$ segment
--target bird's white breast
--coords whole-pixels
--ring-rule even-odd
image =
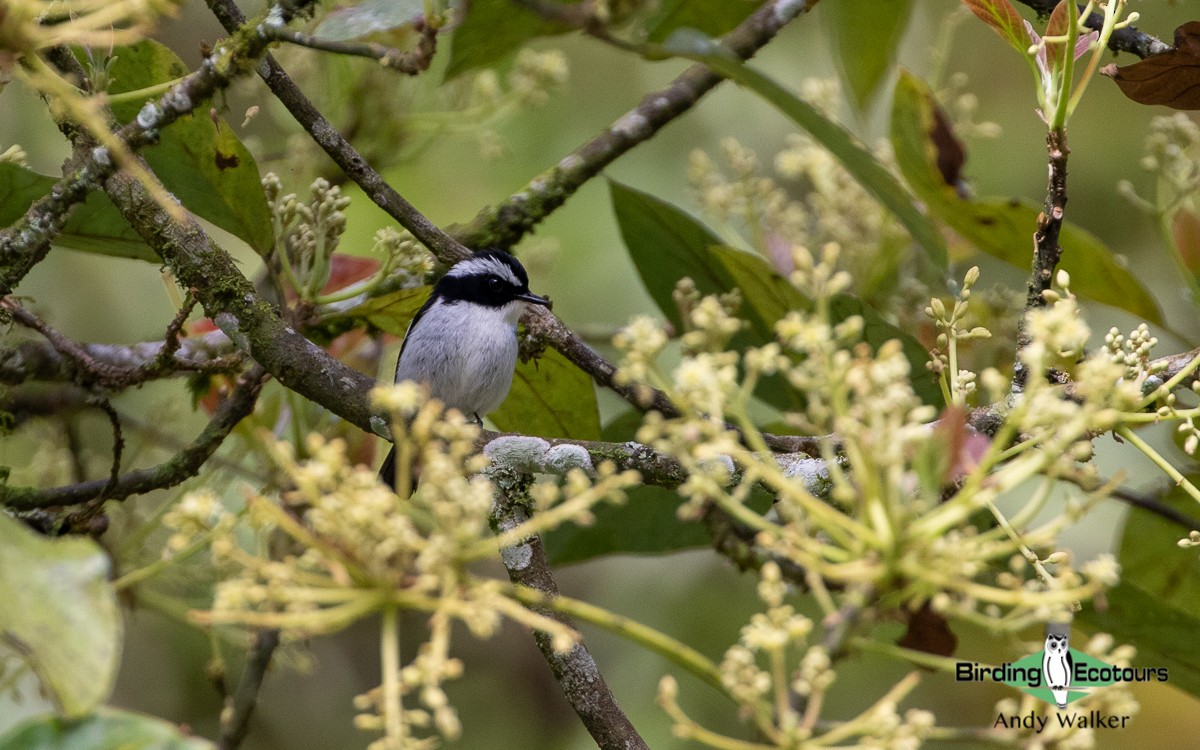
[[[523,303],[513,302],[499,309],[466,302],[445,303],[439,300],[425,312],[415,326],[409,330],[396,371],[396,380],[412,380],[426,384],[434,397],[469,416],[477,414],[481,418],[500,406],[510,389],[518,352],[516,323],[524,308]]]

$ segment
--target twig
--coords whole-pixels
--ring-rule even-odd
[[[120,480],[121,462],[125,444],[120,417],[108,399],[101,397],[96,397],[91,400],[91,405],[103,412],[109,421],[113,439],[112,456],[108,483],[97,499],[98,502],[103,499],[106,492],[115,487]]]
[[[421,17],[415,27],[419,34],[419,40],[415,49],[406,51],[371,42],[339,41],[324,39],[305,33],[283,28],[268,29],[267,36],[275,41],[285,42],[321,51],[345,55],[363,57],[375,60],[386,67],[408,75],[416,75],[427,70],[436,51],[438,26]]]
[[[55,488],[16,487],[0,484],[0,505],[16,511],[26,511],[57,506],[77,505],[91,501],[103,494],[106,499],[120,500],[130,496],[177,485],[195,475],[238,423],[252,412],[266,372],[262,367],[256,365],[245,373],[228,399],[219,407],[206,427],[188,447],[165,462],[153,467],[131,472],[123,476],[112,487],[109,479],[89,481]]]
[[[1131,506],[1139,508],[1176,524],[1185,529],[1192,530],[1200,529],[1200,519],[1185,514],[1162,502],[1156,497],[1136,492],[1126,488],[1120,487],[1110,491],[1110,496]],[[1161,491],[1154,494],[1160,496],[1166,492]]]
[[[1034,234],[1034,250],[1032,270],[1027,287],[1026,312],[1046,306],[1045,292],[1051,289],[1062,252],[1059,240],[1067,202],[1067,162],[1069,151],[1065,130],[1051,128],[1046,137],[1049,171],[1047,192],[1043,208],[1037,219],[1037,228]],[[1014,370],[1013,388],[1016,393],[1023,387],[1027,374],[1018,355]],[[1018,329],[1017,342],[1018,353],[1032,342],[1023,317]]]
[[[1115,52],[1127,52],[1142,58],[1171,50],[1170,46],[1155,37],[1140,31],[1136,27],[1130,26],[1113,32],[1108,44],[1109,48]],[[1050,14],[1058,4],[1058,0],[1017,0],[1023,4],[1032,8],[1042,15]],[[1090,28],[1099,31],[1103,25],[1103,14],[1093,11],[1083,22]]]
[[[274,653],[280,642],[279,630],[271,629],[257,631],[248,652],[246,665],[235,694],[226,698],[224,710],[222,711],[217,745],[218,750],[236,750],[248,733],[250,719],[256,706],[259,692]]]
[[[485,208],[467,225],[452,229],[452,235],[469,247],[512,247],[537,224],[559,207],[585,183],[631,149],[654,136],[661,128],[686,112],[724,79],[702,64],[688,68],[665,88],[647,95],[641,102],[598,135],[531,180],[527,186],[499,204]],[[783,26],[817,3],[804,0],[771,0],[723,38],[722,46],[744,60],[751,57],[774,37]]]
[[[181,311],[168,327],[164,341],[124,346],[84,344],[72,340],[8,297],[0,301],[0,306],[10,311],[15,321],[41,334],[50,346],[49,351],[32,343],[22,344],[12,349],[0,349],[0,382],[13,384],[33,380],[68,380],[113,391],[120,390],[152,380],[180,373],[212,373],[229,372],[241,368],[244,358],[239,352],[215,357],[211,352],[232,347],[224,333],[190,340],[185,356],[175,356],[184,343],[177,334],[188,311]]]
[[[582,642],[577,643],[565,655],[554,650],[551,638],[547,634],[535,631],[534,638],[562,691],[600,750],[647,750],[647,746],[616,702],[594,660]],[[547,562],[540,538],[532,537],[524,542],[504,550],[501,557],[512,583],[536,590],[549,597],[557,596],[558,590]],[[506,492],[498,492],[493,512],[493,527],[499,532],[513,528],[527,519],[525,509]],[[570,619],[548,608],[530,607],[536,612],[575,629]],[[514,478],[514,483],[521,484],[520,479]]]

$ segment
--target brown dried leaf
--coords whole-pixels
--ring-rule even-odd
[[[962,169],[966,160],[966,152],[963,144],[954,133],[952,125],[943,109],[935,104],[933,108],[933,123],[929,134],[931,143],[936,151],[936,165],[945,183],[959,190],[962,180]]]
[[[1112,77],[1125,96],[1138,103],[1148,105],[1161,105],[1181,110],[1200,110],[1200,21],[1191,21],[1179,27],[1175,33],[1175,49],[1158,55],[1154,55],[1128,66],[1110,65],[1101,70],[1102,74]]]
[[[908,618],[908,628],[897,644],[902,647],[940,656],[947,657],[954,655],[957,645],[957,638],[951,630],[945,617],[932,609],[926,602],[917,610],[906,613]]]

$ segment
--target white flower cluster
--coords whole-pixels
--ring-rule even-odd
[[[750,722],[765,742],[774,747],[831,746],[856,738],[856,747],[884,750],[915,750],[936,726],[931,712],[912,709],[900,715],[896,705],[916,684],[916,674],[911,674],[856,717],[842,722],[818,722],[827,691],[838,677],[825,646],[809,642],[815,624],[784,601],[787,589],[777,564],[768,563],[762,567],[759,594],[767,609],[757,614],[742,628],[738,643],[728,648],[718,668],[722,686],[739,705],[741,715]],[[687,715],[677,701],[678,686],[672,677],[663,677],[659,687],[659,703],[675,722],[674,733],[714,748],[741,747],[738,741],[712,732]]]

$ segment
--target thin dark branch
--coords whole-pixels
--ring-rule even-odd
[[[53,488],[16,487],[0,484],[0,504],[16,511],[26,511],[57,506],[77,505],[91,501],[102,495],[105,499],[118,500],[134,495],[174,486],[195,475],[238,423],[252,412],[266,373],[262,367],[255,365],[244,374],[231,394],[219,407],[206,427],[188,447],[165,462],[154,467],[131,472],[123,476],[112,487],[109,479],[91,481]]]
[[[235,694],[226,697],[225,708],[222,713],[217,744],[218,750],[236,750],[249,732],[249,722],[257,704],[258,696],[268,668],[280,641],[279,630],[259,630],[255,635],[248,652],[246,665]]]
[[[420,38],[414,50],[406,51],[371,42],[335,41],[288,29],[278,28],[268,30],[267,35],[274,40],[326,52],[372,59],[389,68],[408,75],[416,75],[428,69],[437,47],[438,27],[422,17],[415,26]]]
[[[1155,37],[1140,31],[1135,27],[1130,26],[1115,31],[1111,37],[1108,46],[1115,52],[1127,52],[1142,58],[1171,50],[1170,46]],[[1017,0],[1023,4],[1034,9],[1041,15],[1050,14],[1058,4],[1058,0]],[[1084,22],[1090,29],[1101,30],[1103,23],[1103,15],[1093,11]],[[1084,10],[1081,4],[1080,11]]]
[[[183,303],[168,325],[163,339],[164,345],[152,366],[164,369],[169,369],[175,354],[180,348],[182,337],[182,330],[191,312],[195,308],[197,301],[193,290],[188,290],[185,295]]]
[[[1172,522],[1187,530],[1200,530],[1200,519],[1189,516],[1162,502],[1159,498],[1169,489],[1154,493],[1154,495],[1143,494],[1120,486],[1111,492],[1112,497],[1131,506],[1139,508]]]
[[[257,71],[272,92],[299,123],[347,176],[362,188],[367,196],[434,253],[439,260],[448,265],[470,257],[471,251],[428,219],[384,180],[308,99],[277,62],[269,54]],[[245,17],[234,0],[207,0],[208,6],[228,33],[235,34],[245,22]]]
[[[149,380],[198,373],[216,374],[234,372],[243,366],[245,358],[222,332],[214,331],[179,339],[177,352],[169,359],[163,354],[167,347],[164,341],[142,342],[131,344],[100,344],[73,342],[86,357],[115,378],[114,382],[135,385]],[[0,348],[0,383],[13,385],[30,381],[66,382],[86,381],[95,382],[95,373],[80,369],[80,361],[64,354],[47,341],[25,341],[8,348]]]
[[[62,423],[65,441],[71,467],[71,480],[75,483],[85,482],[87,478],[87,466],[83,455],[84,449],[77,422],[67,414],[63,414]],[[90,402],[90,395],[82,392],[82,405],[87,406]]]
[[[557,653],[549,635],[535,630],[534,638],[562,691],[600,750],[647,750],[647,745],[616,702],[595,661],[583,643],[578,641],[567,653]],[[558,589],[548,564],[540,538],[534,536],[520,544],[505,549],[501,556],[512,583],[539,590],[548,597],[558,596]],[[518,501],[503,493],[498,493],[493,511],[493,526],[498,532],[511,529],[528,519],[526,510]],[[548,608],[532,607],[535,612],[575,629],[570,619]]]
[[[30,387],[0,389],[0,415],[4,415],[5,420],[0,425],[5,430],[13,430],[31,419],[47,417],[67,417],[86,407],[89,396],[86,391],[70,385],[64,386]]]
[[[1164,382],[1173,378],[1190,365],[1196,358],[1200,357],[1200,347],[1189,351],[1157,358],[1149,363],[1150,368],[1163,367],[1156,373]],[[1192,382],[1200,379],[1200,373],[1197,373],[1192,379],[1180,384],[1180,388],[1190,388]]]
[[[664,89],[646,95],[638,106],[628,112],[598,135],[531,180],[526,187],[510,196],[505,202],[484,209],[468,225],[451,230],[455,237],[469,247],[512,247],[537,224],[559,207],[585,183],[631,149],[654,136],[661,128],[686,112],[724,79],[702,64],[689,68]],[[784,25],[817,3],[803,0],[770,0],[724,37],[721,45],[744,60],[751,57],[774,37]]]
[[[113,443],[112,450],[112,458],[108,483],[97,500],[102,500],[106,492],[114,488],[120,480],[121,463],[125,445],[120,417],[108,399],[101,397],[91,399],[91,405],[103,412],[110,423]]]

